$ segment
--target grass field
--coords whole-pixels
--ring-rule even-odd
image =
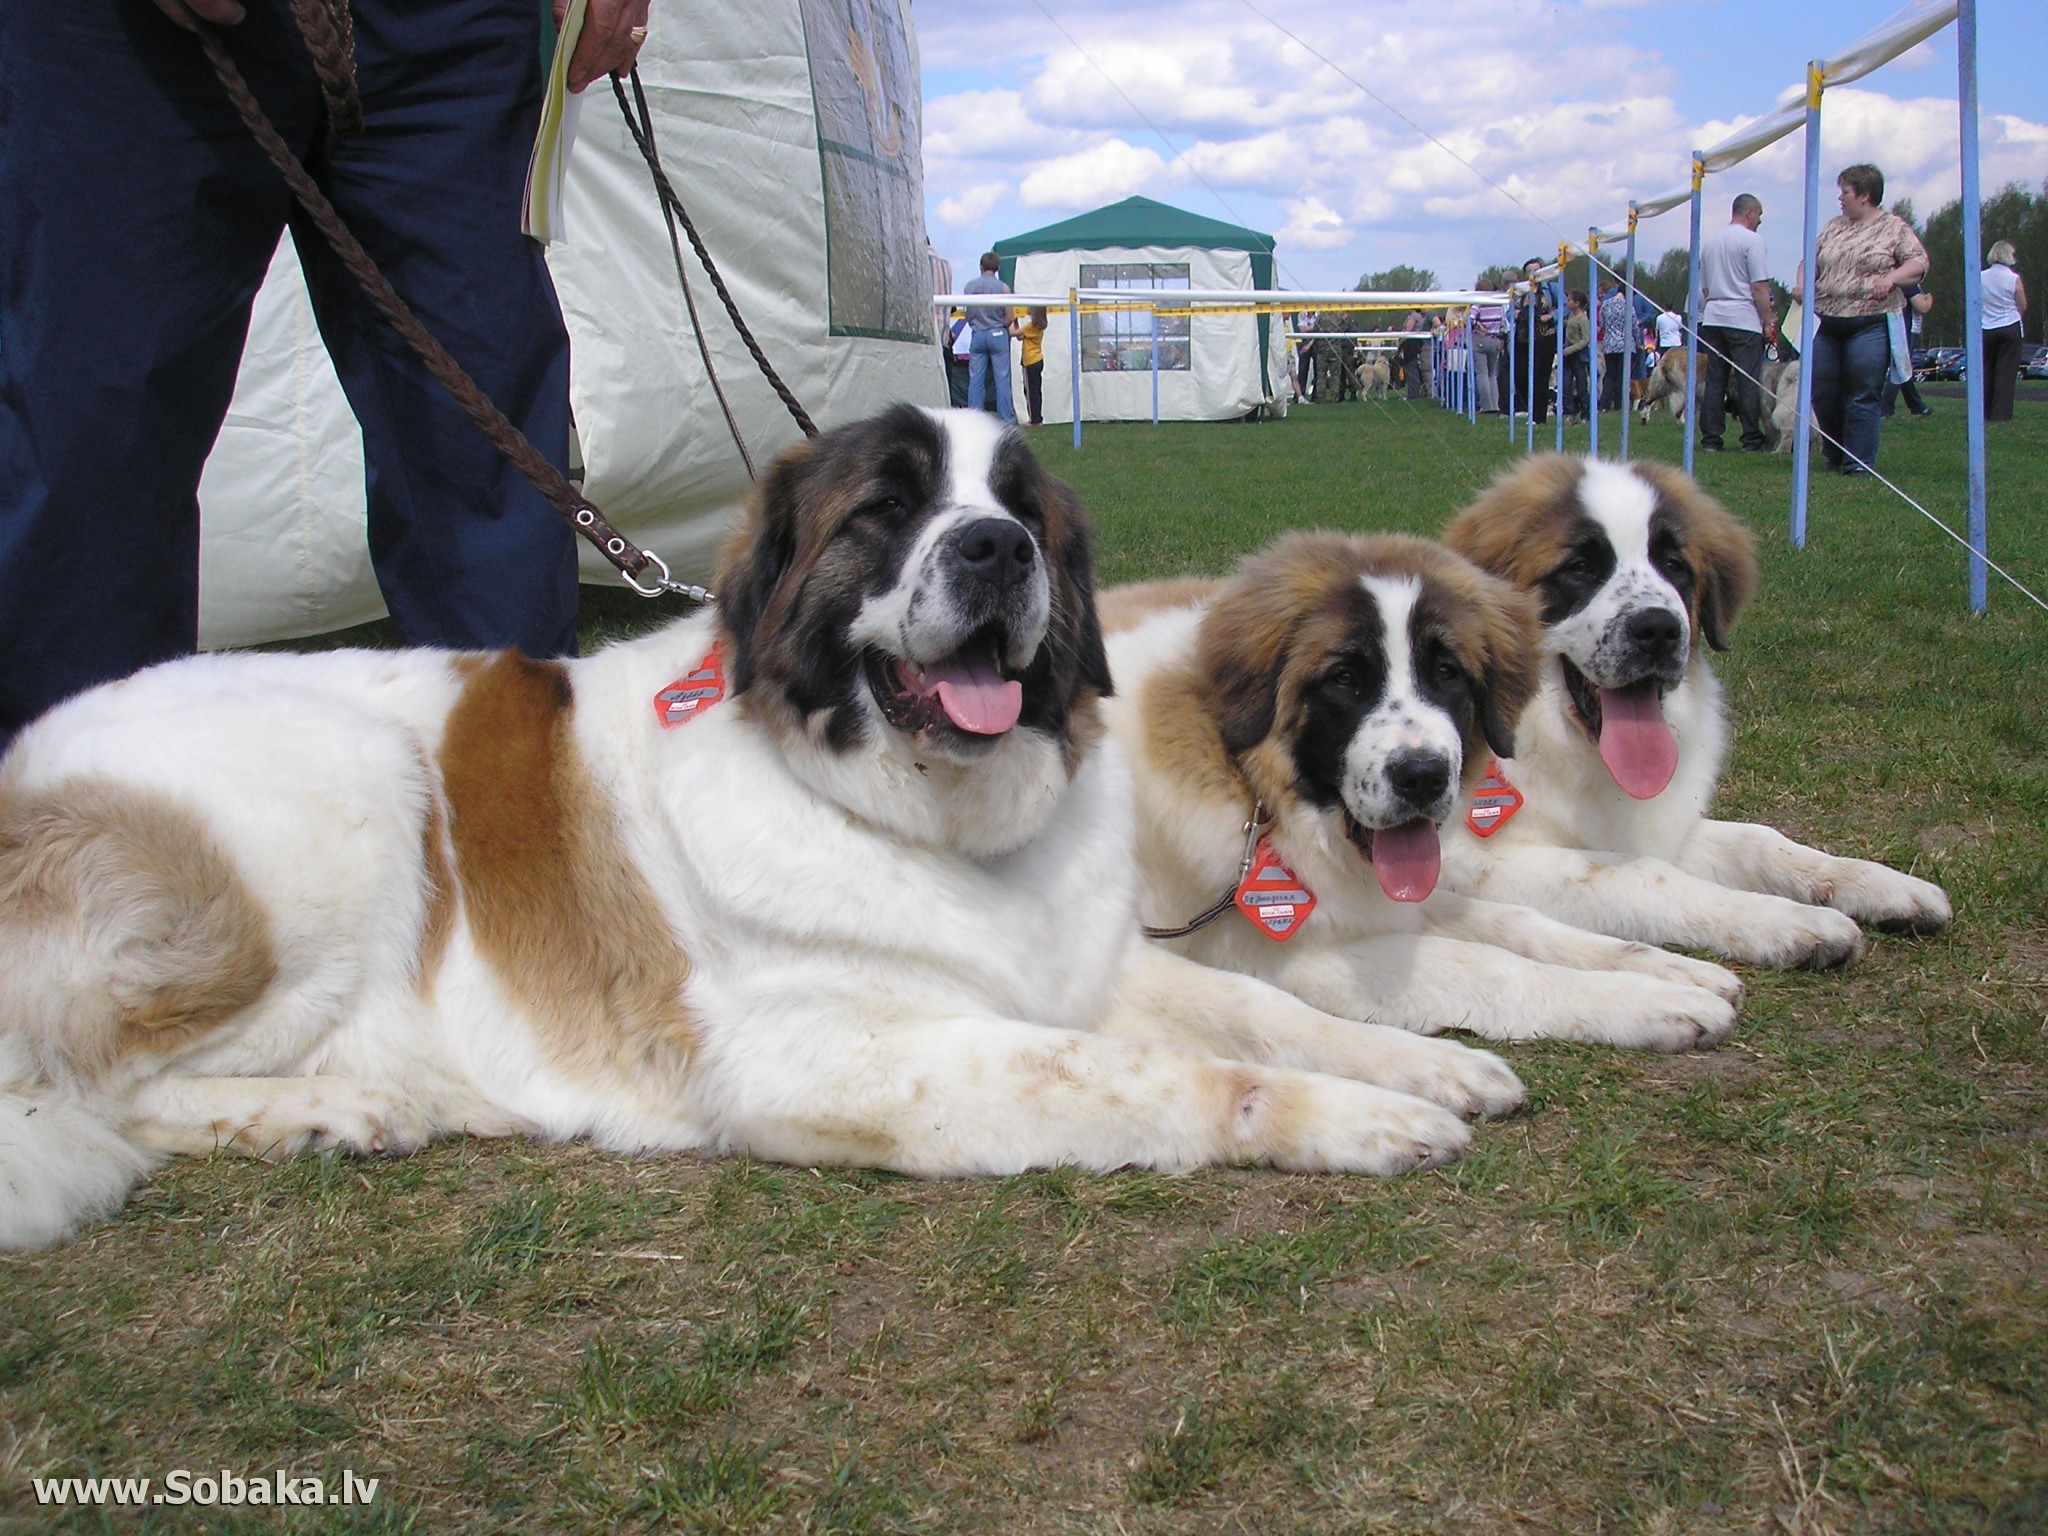
[[[1753,974],[1739,1033],[1717,1053],[1669,1060],[1559,1044],[1507,1049],[1532,1092],[1528,1114],[1482,1128],[1465,1163],[1393,1182],[1236,1172],[1184,1177],[1072,1174],[928,1185],[886,1176],[499,1143],[448,1143],[398,1163],[187,1161],[166,1169],[121,1217],[56,1252],[0,1259],[0,1530],[1090,1532],[2037,1533],[2048,1519],[2048,615],[1995,583],[1989,617],[1967,613],[1961,552],[1873,482],[1818,482],[1806,552],[1785,542],[1786,457],[1702,456],[1702,479],[1759,532],[1766,582],[1722,667],[1739,728],[1721,811],[1941,880],[1956,900],[1956,928],[1936,941],[1880,940],[1849,974]],[[1434,531],[1509,455],[1504,429],[1395,405],[1315,407],[1270,425],[1092,427],[1079,455],[1050,427],[1035,442],[1095,508],[1106,580],[1213,570],[1291,526]],[[66,1513],[33,1505],[32,1476],[164,1476],[174,1469],[380,1478],[368,1510]],[[1994,555],[2048,595],[2048,404],[1992,432]],[[1887,424],[1882,467],[1954,525],[1963,519],[1961,410]],[[593,633],[646,620],[619,600],[591,602]],[[1676,429],[1660,423],[1637,448],[1675,460]]]

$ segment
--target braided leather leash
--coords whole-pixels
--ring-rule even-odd
[[[197,34],[209,61],[243,122],[375,307],[497,448],[533,484],[537,491],[617,568],[628,586],[645,597],[671,591],[703,602],[711,596],[705,589],[671,580],[666,562],[627,539],[569,482],[482,391],[440,343],[418,321],[293,154],[254,97],[234,63],[217,28],[200,21]],[[325,0],[293,0],[294,13],[304,27],[330,113],[337,127],[351,116],[360,123],[360,109],[353,87],[352,40],[344,2],[338,28]],[[654,569],[653,585],[642,585],[640,576]]]

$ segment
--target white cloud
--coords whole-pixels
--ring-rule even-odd
[[[1353,237],[1352,232],[1334,211],[1315,198],[1289,200],[1285,205],[1289,218],[1276,237],[1281,246],[1289,248],[1300,246],[1316,250],[1329,250],[1348,244]]]
[[[1166,167],[1159,153],[1112,138],[1081,152],[1044,162],[1024,177],[1019,189],[1019,202],[1028,209],[1053,208],[1083,210],[1157,187]]]
[[[936,206],[938,219],[950,229],[966,229],[979,224],[1011,191],[1010,184],[1003,180],[975,184],[959,196],[943,198]]]

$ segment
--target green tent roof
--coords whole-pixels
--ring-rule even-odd
[[[1077,249],[1141,248],[1151,246],[1181,246],[1232,249],[1270,255],[1276,245],[1272,236],[1179,209],[1141,196],[1133,197],[1024,234],[997,241],[992,248],[1009,270],[1017,256],[1031,253]]]

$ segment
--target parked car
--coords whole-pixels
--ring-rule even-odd
[[[2035,343],[2025,345],[2022,350],[2021,363],[2021,376],[2030,379],[2048,379],[2048,344]]]
[[[1965,353],[1962,347],[1935,347],[1924,349],[1914,357],[1914,374],[1917,380],[1959,380],[1964,374]]]

